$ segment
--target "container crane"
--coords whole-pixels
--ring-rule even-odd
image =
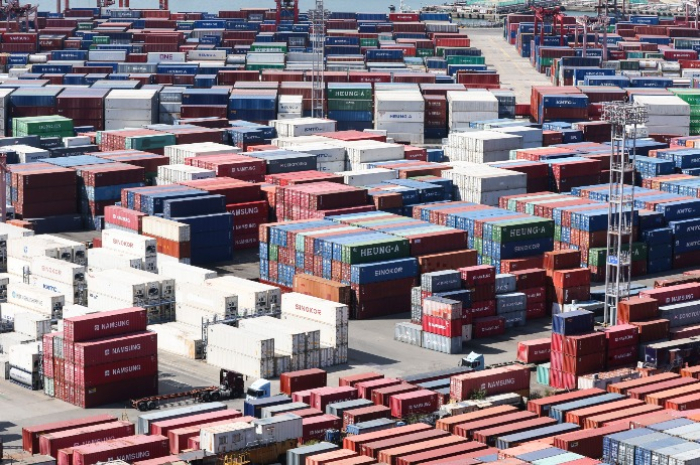
[[[297,23],[299,18],[299,0],[276,0],[276,24],[279,25],[282,20],[293,20],[294,23]],[[161,2],[165,1],[167,3],[168,0],[161,0]]]
[[[539,25],[540,44],[543,45],[546,26],[548,23],[552,23],[552,33],[554,33],[558,24],[560,31],[560,46],[564,46],[564,24],[563,19],[565,16],[559,7],[550,8],[546,7],[539,7],[531,6],[530,8],[534,13],[535,16],[534,21],[534,34],[537,35]]]
[[[38,14],[38,7],[30,4],[20,5],[18,0],[10,0],[0,8],[1,15],[6,22],[6,29],[10,31],[10,21],[14,19],[16,22],[18,32],[21,31],[21,21],[24,17],[27,27],[27,32],[29,29],[30,15],[34,14],[34,31],[38,33],[37,21],[36,21]]]

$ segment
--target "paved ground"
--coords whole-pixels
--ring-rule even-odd
[[[528,60],[519,56],[515,46],[508,44],[503,37],[501,29],[492,29],[488,28],[472,29],[466,28],[467,33],[471,41],[471,46],[478,48],[482,51],[482,55],[486,57],[486,63],[493,66],[500,76],[501,87],[511,89],[516,93],[516,103],[529,103],[532,85],[552,85],[551,81],[544,75],[537,72]]]

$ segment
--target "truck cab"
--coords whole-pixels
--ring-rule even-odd
[[[248,401],[270,397],[270,393],[271,385],[269,380],[263,379],[259,379],[250,385],[250,386],[246,392],[246,401]]]
[[[479,371],[484,370],[485,366],[484,360],[484,356],[482,354],[478,354],[472,351],[471,353],[461,359],[458,366],[470,368],[474,371]]]

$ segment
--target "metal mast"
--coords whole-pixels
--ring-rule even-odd
[[[324,77],[325,65],[324,55],[325,41],[325,26],[326,12],[324,6],[324,0],[315,0],[316,9],[310,11],[310,15],[313,22],[312,47],[312,117],[321,118],[325,117],[324,105],[325,97],[325,81]]]
[[[627,103],[606,103],[603,107],[602,119],[611,123],[611,158],[609,192],[605,294],[604,324],[614,325],[617,321],[616,309],[619,301],[629,297],[631,277],[634,203],[634,182],[629,186],[625,186],[625,178],[631,179],[634,172],[634,161],[636,153],[636,139],[627,139],[626,127],[632,126],[632,136],[636,136],[637,126],[647,122],[647,111],[644,106]]]

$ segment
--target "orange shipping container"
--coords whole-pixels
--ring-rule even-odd
[[[529,420],[517,422],[480,430],[474,432],[473,436],[476,441],[482,442],[488,445],[493,445],[495,442],[497,437],[520,432],[552,425],[558,423],[553,418],[535,418]]]
[[[647,396],[654,393],[676,388],[696,383],[698,382],[692,378],[679,378],[681,377],[667,381],[653,384],[629,390],[628,389],[627,395],[636,399],[645,400]]]
[[[679,375],[669,372],[636,379],[612,384],[608,385],[607,391],[613,393],[626,394],[631,389],[638,388],[644,386],[674,379],[679,377]]]
[[[505,405],[503,406],[492,407],[477,411],[445,418],[438,420],[436,424],[436,428],[453,433],[456,425],[472,421],[513,413],[518,411],[517,407]]]
[[[396,462],[397,465],[418,465],[427,462],[440,459],[449,459],[462,454],[486,449],[486,445],[473,441],[468,442],[463,442],[455,445],[443,447],[438,449],[407,455],[398,458]]]
[[[421,423],[408,425],[389,429],[352,436],[347,436],[343,441],[343,448],[351,450],[359,453],[361,445],[374,441],[410,434],[421,431],[425,431],[431,429],[429,425]]]
[[[645,401],[647,404],[665,406],[666,402],[674,398],[681,397],[700,392],[700,383],[696,383],[692,384],[647,395]]]
[[[480,430],[494,427],[511,423],[519,422],[536,418],[536,415],[531,412],[520,411],[508,414],[458,424],[453,429],[453,434],[466,438],[471,438],[474,432]]]
[[[566,414],[566,422],[574,423],[583,427],[587,418],[598,415],[639,406],[644,404],[643,401],[636,399],[624,399],[622,400],[571,411]]]
[[[617,422],[616,421],[662,410],[662,407],[654,405],[642,405],[634,408],[608,413],[601,415],[588,418],[585,423],[585,428],[599,428],[609,423]]]
[[[454,436],[447,436],[440,438],[402,446],[386,450],[379,452],[378,458],[379,462],[390,465],[397,465],[397,458],[402,457],[420,452],[429,451],[468,442],[465,439]]]
[[[672,399],[667,400],[665,404],[665,408],[673,410],[682,411],[690,410],[700,408],[700,393],[694,393],[686,396],[677,397]]]
[[[401,446],[413,444],[443,437],[450,436],[449,434],[443,431],[430,429],[432,430],[423,431],[407,435],[385,439],[364,444],[361,447],[360,453],[363,455],[372,457],[378,459],[380,452]]]

